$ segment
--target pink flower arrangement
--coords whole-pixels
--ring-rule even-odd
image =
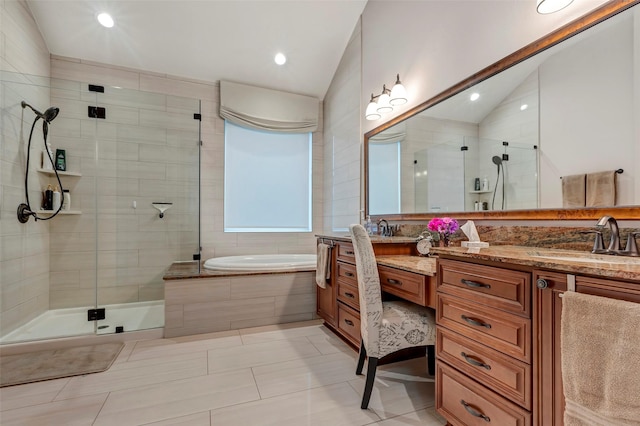
[[[445,236],[449,236],[455,232],[459,229],[458,221],[449,217],[445,217],[441,218],[435,217],[428,222],[428,229],[433,232],[436,232]]]

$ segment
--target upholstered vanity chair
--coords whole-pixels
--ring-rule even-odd
[[[361,409],[367,409],[373,388],[378,360],[387,355],[405,348],[428,346],[428,366],[429,374],[433,375],[435,370],[435,353],[434,348],[436,337],[435,314],[433,310],[405,301],[382,301],[380,280],[377,268],[377,264],[370,238],[362,225],[355,224],[350,226],[355,255],[360,308],[361,332],[361,344],[356,374],[361,375],[365,360],[368,356],[367,377],[361,405]]]

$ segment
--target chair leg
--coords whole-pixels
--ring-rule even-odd
[[[427,361],[428,373],[431,377],[435,375],[435,365],[436,361],[435,356],[435,346],[433,345],[428,345],[427,348]]]
[[[361,375],[366,357],[366,349],[364,345],[363,341],[361,341],[358,363],[357,364],[356,375]]]
[[[378,361],[378,358],[372,357],[368,357],[368,366],[365,386],[361,405],[361,409],[367,409],[368,407],[375,379],[376,370]]]

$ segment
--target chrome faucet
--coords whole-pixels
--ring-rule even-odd
[[[596,227],[601,230],[603,228],[608,224],[611,232],[610,241],[609,245],[605,252],[614,254],[618,254],[621,250],[620,238],[618,225],[616,219],[610,216],[603,216],[597,221]]]

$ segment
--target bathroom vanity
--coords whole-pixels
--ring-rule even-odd
[[[437,280],[436,409],[452,425],[496,424],[503,425],[562,425],[564,408],[560,355],[560,330],[562,307],[562,294],[567,290],[640,303],[640,259],[600,256],[579,252],[512,246],[498,246],[478,250],[457,247],[433,249],[439,253]]]
[[[354,252],[350,237],[342,236],[318,235],[318,242],[323,242],[331,247],[330,256],[331,277],[326,283],[326,288],[317,287],[317,315],[324,320],[327,326],[357,348],[360,344],[360,321],[358,288]],[[398,297],[425,306],[435,308],[435,259],[417,257],[415,238],[401,237],[382,237],[372,236],[371,238],[378,265],[382,291],[391,297]]]

